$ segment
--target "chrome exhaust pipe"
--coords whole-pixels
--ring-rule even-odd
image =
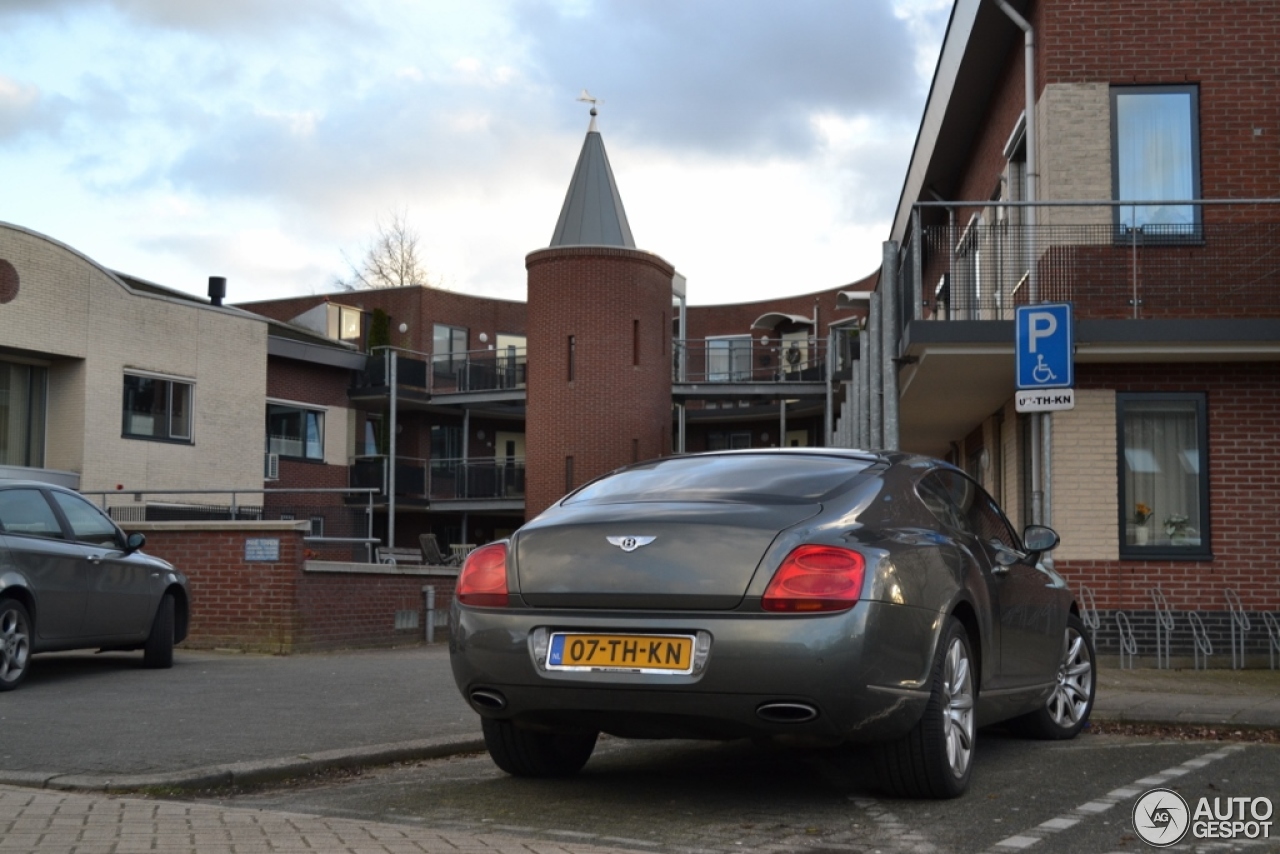
[[[813,706],[807,703],[778,701],[763,704],[757,708],[757,715],[762,719],[771,723],[794,724],[809,722],[818,718],[820,712]]]
[[[507,704],[505,697],[497,691],[481,689],[472,691],[469,696],[473,705],[484,710],[495,711],[499,711],[505,708]]]

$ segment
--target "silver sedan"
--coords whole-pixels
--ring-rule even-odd
[[[0,484],[0,692],[16,688],[29,673],[33,653],[71,649],[142,650],[144,667],[165,668],[172,666],[174,645],[186,638],[191,610],[187,578],[167,562],[140,552],[146,540],[140,532],[126,536],[104,512],[72,490],[41,483],[8,481]]]

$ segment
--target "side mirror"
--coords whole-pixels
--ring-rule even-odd
[[[140,532],[135,532],[127,535],[126,542],[126,553],[132,553],[138,551],[145,545],[146,541],[145,535]]]
[[[1033,553],[1042,553],[1056,548],[1060,541],[1059,535],[1052,529],[1046,526],[1036,525],[1031,525],[1026,527],[1023,533],[1023,543],[1027,551]]]

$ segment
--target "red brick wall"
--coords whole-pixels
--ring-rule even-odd
[[[1199,84],[1201,191],[1202,198],[1271,198],[1280,193],[1280,102],[1275,95],[1275,45],[1280,42],[1280,2],[1269,0],[1241,3],[1236,0],[1196,0],[1192,2],[1149,0],[1119,3],[1114,0],[1037,0],[1024,12],[1036,31],[1037,99],[1048,83],[1106,83],[1114,85]],[[986,199],[993,193],[1005,162],[1002,150],[1024,105],[1024,56],[1021,37],[1010,41],[1007,64],[995,86],[956,199]],[[1206,221],[1233,215],[1229,208],[1207,210]],[[1242,218],[1256,217],[1257,212],[1241,212]],[[967,219],[967,213],[960,215],[961,227]]]
[[[1207,392],[1210,528],[1213,559],[1208,561],[1062,561],[1056,566],[1075,588],[1084,584],[1093,589],[1101,609],[1151,609],[1150,589],[1159,584],[1174,611],[1226,610],[1222,589],[1234,588],[1246,610],[1280,610],[1280,572],[1276,572],[1280,543],[1277,509],[1280,505],[1280,448],[1275,439],[1275,424],[1280,421],[1280,372],[1274,363],[1228,364],[1176,364],[1163,366],[1157,371],[1146,365],[1077,365],[1077,387],[1084,389],[1106,388],[1122,392]]]
[[[197,648],[225,647],[268,652],[288,652],[297,642],[297,619],[295,609],[299,565],[302,559],[302,532],[294,530],[264,530],[226,529],[218,530],[182,529],[174,523],[134,524],[130,529],[144,531],[147,538],[146,552],[167,560],[188,576],[192,603],[190,629],[186,645]],[[245,561],[245,540],[251,536],[280,540],[280,561],[275,563]]]
[[[299,634],[307,651],[370,646],[386,646],[416,642],[423,639],[425,623],[423,587],[429,585],[435,588],[435,608],[440,612],[447,611],[453,595],[456,578],[452,576],[434,576],[351,573],[309,572],[302,575],[298,588],[298,612]],[[395,628],[395,611],[415,611],[419,617],[418,627],[399,630]],[[447,631],[438,617],[437,640]]]
[[[135,523],[129,527],[147,533],[146,552],[170,561],[188,576],[192,601],[190,631],[184,645],[190,648],[225,648],[277,653],[414,643],[423,640],[425,623],[423,586],[435,586],[440,639],[448,633],[443,619],[453,595],[457,571],[445,569],[442,574],[412,574],[372,571],[304,571],[302,531],[284,527],[210,525],[173,523]],[[245,561],[245,541],[251,537],[279,540],[279,562]],[[408,629],[395,629],[396,611],[416,611],[419,626]]]
[[[527,256],[529,305],[529,369],[526,429],[526,518],[532,518],[565,493],[565,458],[574,457],[574,486],[634,460],[669,455],[671,447],[671,286],[674,269],[659,257],[638,250],[604,247],[571,247],[542,250]],[[568,381],[568,337],[576,338],[574,380]],[[635,323],[639,323],[639,360],[633,359]]]
[[[1280,41],[1280,1],[1196,0],[1190,3],[1149,0],[1119,3],[1112,0],[1058,0],[1046,5],[1038,30],[1043,73],[1040,82],[1106,82],[1114,84],[1199,83],[1202,192],[1204,198],[1273,198],[1280,189],[1280,100],[1276,96],[1276,46]]]

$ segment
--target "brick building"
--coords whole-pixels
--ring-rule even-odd
[[[1122,634],[1136,642],[1139,654],[1154,654],[1157,619],[1174,655],[1191,658],[1197,638],[1223,656],[1232,649],[1231,628],[1250,620],[1249,651],[1263,655],[1268,639],[1257,612],[1280,609],[1275,508],[1280,501],[1280,447],[1270,426],[1280,414],[1280,269],[1272,248],[1280,221],[1280,112],[1272,47],[1280,36],[1280,3],[1071,0],[958,0],[952,16],[892,229],[889,257],[875,288],[891,327],[885,354],[895,360],[886,394],[897,398],[901,447],[945,457],[969,468],[1022,523],[1041,518],[1063,535],[1055,566],[1074,586],[1090,588],[1101,618],[1097,640],[1102,651],[1119,652]],[[1023,414],[1015,403],[1015,308],[1041,302],[1071,304],[1075,327],[1075,408]],[[853,417],[842,420],[846,438],[859,438],[856,400]]]
[[[362,369],[334,372],[315,366],[292,366],[273,356],[269,369],[269,403],[313,411],[327,425],[341,420],[346,440],[346,461],[315,452],[303,460],[304,436],[277,443],[277,487],[343,482],[376,489],[374,534],[400,548],[414,548],[423,532],[460,549],[505,535],[568,491],[618,466],[683,450],[826,444],[848,366],[849,334],[833,321],[855,321],[865,310],[840,307],[842,289],[746,304],[688,307],[685,283],[671,262],[636,245],[594,114],[548,246],[527,255],[527,302],[511,302],[422,287],[359,291],[243,304],[247,310],[357,346],[368,358]]]

